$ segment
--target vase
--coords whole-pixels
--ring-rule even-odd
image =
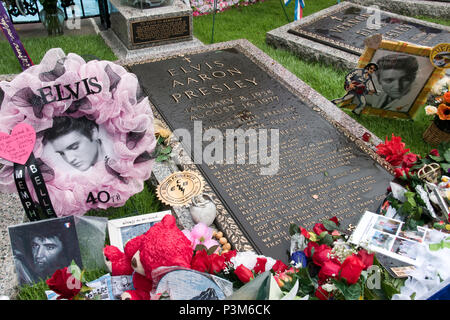
[[[208,226],[213,223],[216,216],[216,207],[214,203],[212,197],[207,194],[201,194],[192,198],[192,204],[189,208],[192,218],[195,223],[203,223]]]
[[[63,10],[57,7],[55,8],[45,8],[40,11],[39,14],[41,20],[48,33],[49,36],[59,35],[63,35],[64,26],[64,22],[65,16]]]
[[[450,141],[450,120],[440,120],[439,118],[435,118],[433,122],[430,125],[425,131],[423,135],[423,140],[431,145],[438,145],[443,142],[447,142]]]

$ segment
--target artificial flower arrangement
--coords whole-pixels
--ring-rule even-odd
[[[394,182],[399,184],[401,187],[400,191],[393,191],[390,186],[388,190],[390,193],[386,200],[403,218],[405,223],[404,227],[408,229],[415,230],[419,226],[427,225],[432,228],[435,226],[449,221],[448,213],[440,207],[442,204],[433,192],[436,188],[445,201],[450,201],[449,183],[450,179],[447,175],[450,169],[450,144],[444,143],[440,144],[437,149],[432,149],[427,156],[422,158],[418,155],[408,152],[411,150],[405,148],[405,144],[401,141],[401,137],[396,137],[393,133],[391,141],[386,138],[384,143],[377,145],[377,154],[383,157],[394,167],[395,177]],[[448,206],[448,202],[444,205]]]
[[[450,141],[450,119],[450,93],[449,89],[450,85],[450,77],[445,76],[445,77],[436,83],[432,90],[427,102],[429,103],[425,108],[426,115],[433,116],[433,121],[424,133],[423,136],[423,140],[431,144],[437,144]]]
[[[155,159],[156,162],[160,162],[165,161],[170,159],[170,155],[172,151],[172,147],[170,145],[172,134],[171,130],[166,129],[162,123],[159,119],[154,119],[154,132],[156,140],[156,145],[155,149],[152,154],[151,157]]]
[[[214,0],[191,0],[191,6],[193,10],[193,16],[205,15],[214,12]],[[218,0],[216,10],[220,12],[235,6],[247,6],[258,2],[262,2],[264,0]]]
[[[289,291],[297,280],[299,284],[298,295],[311,297],[308,299],[332,300],[390,299],[394,293],[398,293],[404,280],[392,278],[378,263],[374,254],[362,247],[356,246],[348,241],[347,236],[339,230],[340,222],[334,217],[321,223],[316,223],[311,231],[292,223],[290,227],[291,241],[291,266],[280,278],[279,284],[282,290]],[[377,272],[381,284],[380,288],[372,287],[367,284],[372,272]],[[376,269],[371,267],[377,265]]]

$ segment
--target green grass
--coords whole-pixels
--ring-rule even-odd
[[[112,61],[117,60],[114,54],[99,35],[89,35],[69,36],[61,35],[63,36],[26,38],[21,40],[30,57],[34,64],[38,64],[40,62],[47,51],[52,48],[62,48],[66,54],[71,52],[82,56],[85,55],[93,55],[103,60],[108,60]],[[0,50],[3,54],[0,57],[0,74],[13,74],[20,73],[22,70],[8,42],[6,41],[0,41]]]

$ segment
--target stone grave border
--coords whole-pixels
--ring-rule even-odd
[[[320,19],[324,16],[328,16],[337,10],[344,8],[355,6],[364,9],[365,7],[360,5],[348,2],[343,2],[317,12],[300,20],[289,23],[283,26],[270,31],[266,33],[266,42],[274,47],[286,49],[302,59],[309,61],[315,61],[327,64],[345,71],[356,68],[360,56],[346,51],[295,35],[288,32],[289,29],[305,24],[310,24]],[[389,12],[386,12],[395,17],[407,21],[422,24],[431,27],[443,29],[450,32],[450,27],[444,26],[429,22],[408,17]]]
[[[387,0],[389,1],[381,0],[347,0],[360,5],[367,6],[378,5],[382,11],[383,10],[407,16],[425,16],[437,18],[450,19],[450,2],[438,1],[427,1],[405,0]]]

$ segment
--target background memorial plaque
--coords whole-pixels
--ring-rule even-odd
[[[131,23],[132,44],[141,44],[172,39],[181,39],[190,37],[190,16],[181,16],[179,17],[174,17],[168,18],[134,22]]]
[[[270,163],[249,164],[249,159],[245,157],[245,164],[230,163],[216,164],[198,163],[198,168],[258,253],[287,261],[290,237],[288,229],[291,222],[310,228],[322,219],[337,216],[342,222],[342,227],[356,226],[360,216],[366,210],[376,210],[384,196],[392,177],[371,154],[363,151],[352,136],[329,121],[274,77],[263,69],[237,47],[220,50],[207,50],[189,55],[158,59],[128,66],[131,72],[135,73],[151,101],[172,130],[185,129],[191,133],[191,141],[182,141],[183,146],[196,162],[195,153],[199,151],[192,140],[203,141],[202,151],[211,146],[211,141],[202,138],[202,132],[197,129],[200,120],[203,131],[209,128],[219,129],[225,135],[226,129],[241,129],[245,132],[253,129],[260,138],[263,129],[279,129],[279,144],[272,144],[269,132],[267,144],[271,150],[279,150],[279,157],[278,170],[274,175],[261,175],[261,169],[270,167]]]
[[[355,54],[362,54],[364,47],[364,42],[365,38],[378,33],[382,34],[384,39],[404,41],[423,46],[433,47],[440,43],[445,43],[450,41],[450,33],[444,30],[428,26],[419,22],[415,22],[399,19],[397,15],[393,15],[385,11],[380,11],[380,25],[376,25],[374,11],[368,11],[369,7],[351,6],[340,6],[335,10],[327,13],[319,18],[306,23],[295,26],[288,30],[289,33],[315,41]]]

